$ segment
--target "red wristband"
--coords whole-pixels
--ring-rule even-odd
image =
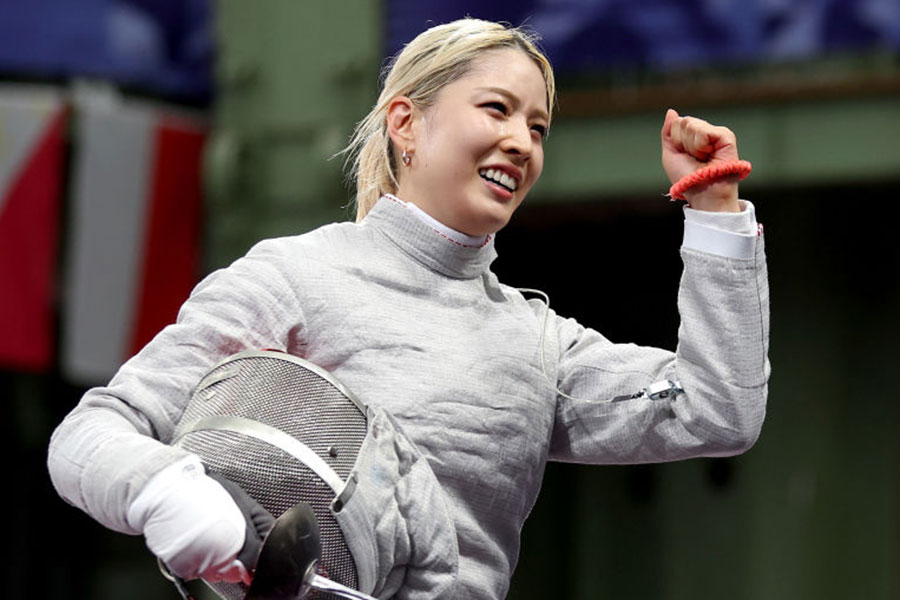
[[[705,167],[697,170],[683,177],[670,187],[669,195],[672,200],[685,200],[684,193],[687,190],[702,184],[710,183],[729,176],[737,175],[739,181],[745,179],[750,173],[752,169],[751,162],[744,160],[735,160]]]

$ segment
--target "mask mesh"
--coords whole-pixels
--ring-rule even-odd
[[[206,466],[237,483],[252,497],[276,517],[301,500],[310,504],[318,520],[323,551],[318,570],[321,575],[355,589],[358,585],[356,568],[330,507],[336,494],[312,469],[277,445],[235,431],[208,429],[192,430],[199,420],[213,416],[229,416],[250,419],[280,430],[301,441],[330,466],[345,481],[354,465],[367,428],[364,409],[350,398],[335,380],[319,369],[295,357],[275,352],[255,352],[236,355],[213,368],[201,382],[194,394],[175,433],[176,444],[200,456]],[[248,588],[239,584],[210,584],[216,593],[228,600],[242,600]],[[313,592],[309,598],[338,598],[331,594]]]

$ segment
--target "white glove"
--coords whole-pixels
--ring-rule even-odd
[[[190,456],[167,467],[152,477],[129,508],[126,519],[130,525],[143,531],[148,548],[166,564],[173,573],[184,579],[202,578],[211,582],[221,581],[250,583],[250,576],[246,568],[236,557],[244,544],[246,532],[246,520],[229,493],[216,481],[205,474],[204,468],[198,457]]]

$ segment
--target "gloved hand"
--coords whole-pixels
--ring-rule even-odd
[[[275,517],[269,512],[236,483],[218,473],[211,471],[207,475],[222,485],[232,498],[244,516],[246,524],[246,529],[244,545],[236,557],[250,571],[254,571],[264,542],[275,523]]]
[[[173,573],[184,579],[202,578],[211,582],[221,581],[250,583],[250,575],[247,568],[236,558],[245,543],[247,521],[232,497],[221,484],[205,474],[204,468],[198,457],[190,456],[167,467],[152,477],[129,508],[127,518],[130,525],[143,531],[148,548],[166,564]]]

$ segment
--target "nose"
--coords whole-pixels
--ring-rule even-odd
[[[528,123],[521,119],[516,119],[508,122],[506,134],[501,143],[501,148],[504,152],[519,156],[521,160],[526,161],[531,157],[534,143]]]

